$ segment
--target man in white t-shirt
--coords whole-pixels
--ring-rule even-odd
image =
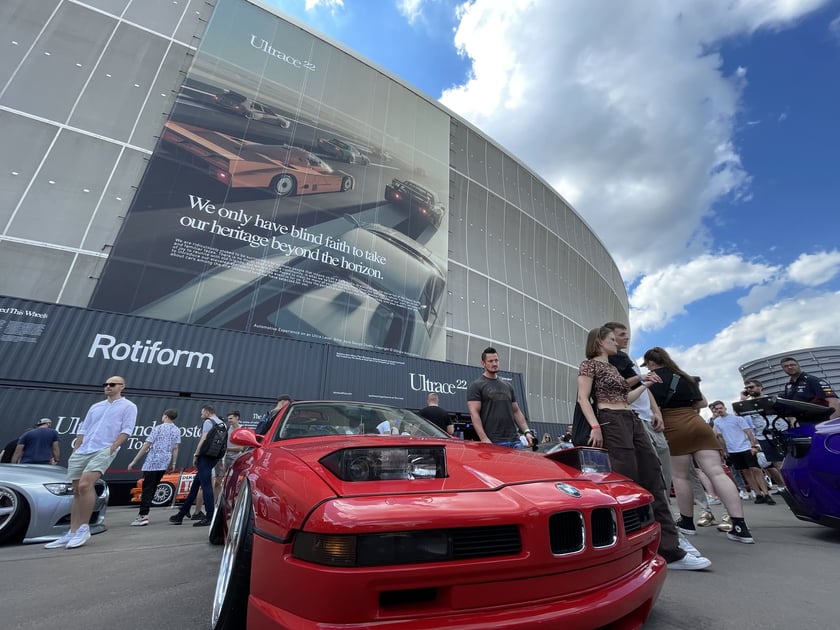
[[[120,376],[112,376],[106,380],[103,386],[106,399],[91,406],[78,429],[74,450],[68,461],[68,479],[72,482],[74,493],[71,509],[71,522],[69,531],[55,541],[46,544],[45,548],[75,548],[83,545],[91,538],[89,522],[96,499],[95,484],[108,468],[117,454],[121,446],[133,432],[136,423],[137,411],[136,405],[124,397],[125,379]]]

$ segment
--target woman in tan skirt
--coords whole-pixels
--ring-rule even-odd
[[[713,430],[698,413],[707,403],[695,379],[677,366],[668,353],[662,347],[653,347],[645,353],[643,365],[658,375],[661,382],[651,383],[649,390],[661,410],[672,463],[673,483],[680,514],[677,524],[681,532],[688,535],[696,534],[696,528],[693,521],[693,494],[690,484],[691,457],[708,477],[731,518],[733,529],[726,534],[729,539],[744,543],[754,543],[753,539],[745,522],[743,508],[735,484],[723,470],[720,453],[721,446]]]

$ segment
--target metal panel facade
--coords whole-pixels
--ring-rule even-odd
[[[97,283],[120,289],[111,304],[106,289],[96,309],[132,312],[139,319],[83,316],[59,338],[28,348],[4,344],[2,352],[14,352],[39,380],[57,379],[60,369],[75,370],[72,381],[87,386],[102,382],[102,369],[119,367],[154,391],[222,392],[249,381],[245,396],[274,396],[287,390],[298,397],[323,386],[327,368],[336,377],[348,364],[312,348],[331,343],[372,351],[388,347],[410,354],[477,366],[482,347],[495,345],[507,370],[522,373],[529,386],[529,420],[565,424],[570,418],[585,331],[605,321],[627,321],[629,307],[620,272],[593,232],[554,189],[470,124],[382,69],[306,27],[284,18],[263,2],[186,0],[176,3],[112,0],[85,2],[8,0],[0,5],[0,32],[17,43],[0,62],[0,129],[9,147],[0,159],[0,294],[72,306],[88,306]],[[348,213],[398,232],[435,252],[446,283],[432,282],[420,303],[435,306],[410,338],[360,332],[387,312],[365,294],[324,302],[336,313],[361,313],[350,330],[315,299],[324,291],[308,291],[292,304],[277,304],[252,337],[209,332],[200,326],[224,327],[231,319],[231,304],[197,317],[188,291],[173,294],[184,303],[144,302],[140,290],[175,292],[174,284],[209,287],[202,260],[161,274],[161,255],[124,273],[113,263],[128,258],[124,239],[134,239],[139,254],[152,252],[158,232],[171,239],[172,217],[198,218],[187,193],[233,211],[258,206],[261,218],[277,210],[273,223],[335,210],[362,201]],[[359,151],[333,168],[354,176],[354,189],[274,199],[255,189],[211,185],[210,178],[183,160],[150,159],[169,117],[182,126],[191,125],[244,140],[238,133],[247,126],[250,141],[271,144],[278,139],[303,148],[334,137],[349,139]],[[159,342],[163,348],[214,354],[213,370],[156,365],[156,369],[126,361],[98,365],[87,357],[95,334],[113,335],[114,345]],[[399,180],[414,179],[437,193],[446,212],[439,225],[401,227],[406,208],[384,198],[399,169]],[[283,336],[293,315],[313,329],[302,345],[274,344],[266,336],[274,325]],[[310,43],[317,70],[276,68],[282,52],[292,61],[308,59]],[[172,177],[182,194],[180,206],[165,199],[174,189],[151,184]],[[268,81],[253,81],[257,57],[272,63]],[[375,371],[385,391],[405,384],[391,373]],[[198,326],[166,328],[143,317],[188,322]],[[2,361],[5,379],[21,381],[15,362]],[[276,117],[249,107],[270,102],[283,105]],[[392,273],[411,266],[397,256],[381,268]],[[213,219],[203,207],[208,230],[189,229],[208,238]],[[222,234],[213,234],[212,250],[225,250]],[[218,76],[216,60],[228,84],[208,88]],[[305,85],[287,81],[288,75],[309,76]],[[244,21],[223,19],[232,12],[250,16]],[[150,216],[143,229],[133,227],[144,212]],[[168,305],[191,307],[186,318]],[[370,242],[395,235],[380,229]],[[462,403],[444,400],[444,405],[457,410]],[[192,139],[208,141],[203,131]],[[124,296],[139,303],[122,304]],[[347,222],[335,211],[335,222]]]

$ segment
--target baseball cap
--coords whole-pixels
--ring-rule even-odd
[[[34,426],[38,427],[43,425],[52,424],[52,423],[51,419],[47,418],[43,418],[36,422]]]
[[[278,402],[281,401],[289,401],[291,402],[293,400],[290,395],[286,394],[285,394],[278,396]]]

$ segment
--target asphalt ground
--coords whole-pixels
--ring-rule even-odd
[[[193,528],[187,519],[181,527],[168,524],[169,508],[152,509],[152,524],[147,527],[129,527],[136,513],[136,507],[109,507],[107,517],[109,531],[93,537],[84,547],[73,550],[46,550],[40,544],[0,547],[0,628],[7,630],[150,630],[207,630],[221,548],[207,544],[207,528]],[[698,528],[698,534],[689,540],[714,562],[710,569],[700,572],[672,571],[646,627],[652,630],[759,629],[819,629],[840,627],[840,592],[837,567],[840,556],[840,532],[796,520],[784,504],[765,506],[744,502],[747,521],[757,542],[753,546],[730,541],[714,528]]]

